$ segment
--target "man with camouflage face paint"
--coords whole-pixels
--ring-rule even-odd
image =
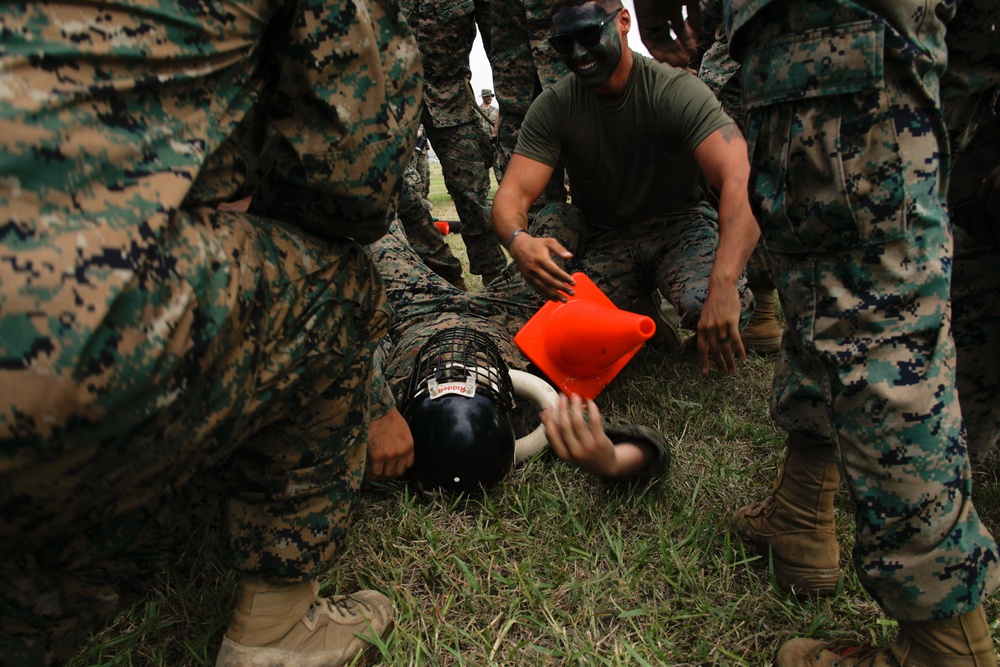
[[[413,147],[422,95],[417,47],[393,3],[371,0],[359,4],[320,0],[182,3],[135,0],[109,3],[11,3],[0,9],[2,88],[0,99],[0,636],[0,660],[7,666],[64,663],[89,633],[115,613],[166,558],[176,524],[170,516],[187,482],[224,460],[232,480],[225,508],[231,557],[242,576],[236,609],[217,664],[342,665],[371,647],[358,633],[382,635],[392,627],[392,603],[378,592],[318,598],[318,581],[343,543],[365,469],[373,349],[389,324],[380,279],[360,245],[384,234],[394,194]],[[373,476],[399,475],[413,459],[407,442],[367,453]],[[266,166],[251,216],[224,205],[249,192],[248,176]],[[268,134],[268,164],[259,165]]]
[[[738,331],[750,316],[753,302],[742,273],[759,234],[747,198],[748,167],[744,139],[708,88],[690,73],[651,60],[628,49],[629,12],[616,0],[566,0],[553,6],[551,43],[572,73],[535,99],[522,126],[517,148],[494,200],[493,227],[532,286],[545,297],[559,300],[572,291],[571,271],[584,271],[621,309],[642,311],[642,301],[655,288],[674,306],[684,327],[698,330],[698,348],[703,372],[708,372],[711,358],[722,373],[734,372],[736,359],[745,355]],[[569,172],[573,205],[551,204],[539,212],[539,222],[550,216],[570,224],[579,217],[585,232],[579,247],[569,250],[551,238],[536,238],[528,233],[527,212],[560,162]],[[702,182],[705,177],[721,192],[719,213],[705,200]],[[574,259],[565,271],[552,258]]]

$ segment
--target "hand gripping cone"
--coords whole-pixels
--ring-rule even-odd
[[[593,399],[602,391],[655,332],[655,322],[649,317],[618,309],[591,280],[581,273],[575,273],[575,294],[564,303],[549,301],[528,321],[514,339],[521,351],[544,372],[563,392]]]

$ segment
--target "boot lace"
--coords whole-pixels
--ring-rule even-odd
[[[310,623],[315,621],[317,615],[325,614],[333,618],[338,618],[344,621],[349,621],[359,616],[358,607],[364,607],[362,602],[348,595],[342,596],[334,596],[316,599],[305,614]]]

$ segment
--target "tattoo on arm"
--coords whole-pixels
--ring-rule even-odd
[[[727,143],[731,143],[734,138],[744,138],[736,123],[731,123],[724,126],[719,129],[722,137]]]

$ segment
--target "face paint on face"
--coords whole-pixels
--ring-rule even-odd
[[[587,49],[574,40],[572,51],[567,54],[559,54],[562,60],[587,88],[598,88],[609,80],[620,62],[622,55],[622,44],[618,33],[617,17],[601,28],[601,40],[595,45]],[[562,35],[570,35],[590,26],[595,26],[605,20],[608,16],[600,5],[594,1],[558,12],[553,18],[553,34]]]

